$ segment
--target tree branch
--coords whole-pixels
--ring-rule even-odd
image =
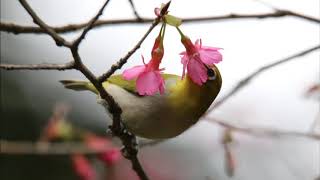
[[[100,9],[96,15],[97,16],[95,16],[91,19],[86,27],[83,31],[81,35],[73,42],[72,46],[76,46],[78,47],[80,43],[85,37],[87,33],[91,30],[94,24],[102,14],[103,12],[103,11],[107,5],[110,1],[111,0],[107,0]]]
[[[218,118],[213,118],[209,117],[211,118],[206,118],[207,121],[213,123],[214,123],[231,130],[251,135],[260,136],[280,137],[281,136],[292,136],[308,138],[316,140],[320,140],[320,134],[307,133],[301,132],[292,131],[280,130],[263,128],[255,127],[244,127],[236,126],[234,125],[221,120],[216,119]]]
[[[26,141],[14,141],[2,139],[0,139],[0,154],[12,154],[47,155],[68,155],[76,153],[83,154],[95,154],[102,153],[109,149],[110,149],[110,145],[106,144],[105,147],[99,147],[99,149],[93,149],[89,147],[85,143],[81,142],[50,142],[40,141],[36,142]],[[152,146],[160,143],[166,140],[155,140],[157,141],[141,144],[139,144],[139,148],[143,148],[148,146]]]
[[[113,64],[109,70],[105,73],[103,74],[98,78],[99,82],[102,82],[106,80],[117,70],[122,68],[122,67],[127,61],[131,56],[132,55],[136,52],[136,50],[140,48],[141,44],[143,43],[146,38],[150,33],[157,25],[160,21],[160,18],[156,18],[151,25],[147,31],[144,35],[133,48],[123,57],[118,60],[117,63]]]
[[[132,9],[133,12],[135,16],[138,21],[142,19],[139,15],[135,6],[133,2],[133,0],[128,0]]]
[[[19,0],[20,4],[22,5],[32,18],[34,22],[35,23],[54,39],[58,47],[59,46],[64,46],[69,47],[70,45],[65,39],[60,36],[50,27],[37,16],[37,15],[25,0]]]
[[[62,64],[49,64],[45,63],[41,64],[31,64],[27,65],[9,64],[0,64],[0,69],[11,70],[60,70],[58,71],[74,69],[74,63],[73,61],[68,63]]]
[[[255,77],[264,72],[272,68],[290,61],[310,53],[318,49],[320,49],[320,45],[316,45],[316,46],[310,48],[294,54],[287,57],[283,59],[278,60],[274,62],[261,67],[250,74],[248,75],[237,83],[230,91],[217,101],[216,102],[205,114],[204,117],[210,112],[214,109],[220,106],[225,102],[231,97],[237,93],[244,87],[250,83]]]
[[[0,140],[0,154],[26,154],[47,155],[68,155],[76,153],[85,154],[95,154],[104,152],[106,150],[110,149],[110,146],[101,147],[101,149],[97,150],[90,148],[85,144],[81,142],[42,142],[16,141]]]
[[[248,14],[238,14],[234,13],[225,15],[215,16],[202,17],[188,18],[182,18],[183,23],[192,23],[206,21],[217,21],[243,19],[255,19],[272,18],[276,18],[292,16],[316,23],[320,24],[320,19],[319,19],[301,14],[295,12],[283,10],[277,10],[270,13]],[[35,34],[46,33],[44,29],[37,27],[31,26],[27,26],[19,25],[11,23],[0,22],[0,31],[16,34],[25,33],[31,33]],[[153,22],[154,19],[148,18],[141,18],[139,19],[131,19],[109,20],[101,20],[97,21],[93,24],[93,28],[96,28],[104,26],[116,25],[137,24],[144,24]],[[53,30],[58,33],[65,33],[77,31],[86,27],[87,27],[90,21],[86,23],[71,24],[64,26],[52,27]]]

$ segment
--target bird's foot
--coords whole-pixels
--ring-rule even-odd
[[[129,133],[127,135],[128,137],[126,138],[124,146],[121,149],[121,151],[124,157],[127,157],[125,158],[129,159],[133,156],[136,156],[138,152],[138,145],[136,137],[133,134]]]

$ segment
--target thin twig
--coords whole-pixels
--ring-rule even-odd
[[[45,155],[68,155],[76,153],[85,154],[97,154],[102,153],[109,149],[110,149],[110,145],[105,144],[107,145],[104,147],[99,147],[99,149],[93,149],[89,147],[85,143],[81,142],[50,142],[40,141],[36,142],[26,141],[14,141],[2,139],[0,139],[0,154],[12,154]],[[147,143],[149,144],[139,144],[139,148],[142,148],[155,145],[156,144]],[[156,140],[157,144],[161,142]],[[165,140],[161,141],[162,142]]]
[[[138,21],[142,19],[138,13],[136,8],[133,2],[133,0],[128,0],[132,9],[133,12]]]
[[[282,59],[278,60],[274,62],[261,67],[245,77],[241,80],[226,94],[210,108],[204,116],[206,115],[214,109],[220,106],[231,97],[241,90],[244,87],[249,84],[249,82],[263,72],[264,72],[272,68],[290,61],[310,53],[318,49],[320,49],[320,45],[316,45],[316,46],[309,48],[300,52],[294,54]]]
[[[84,39],[86,35],[92,28],[94,24],[102,14],[103,12],[103,11],[107,5],[110,1],[111,0],[107,0],[103,5],[95,16],[90,20],[88,24],[85,28],[80,36],[73,42],[72,46],[79,46],[80,42]]]
[[[23,154],[50,155],[68,155],[76,153],[87,154],[95,154],[104,152],[110,148],[109,144],[104,147],[102,147],[98,150],[93,150],[95,149],[90,148],[85,144],[81,142],[44,142],[40,141],[38,142],[20,141],[16,141],[0,140],[0,154]]]
[[[169,141],[169,139],[157,139],[155,140],[143,140],[139,141],[138,146],[140,147],[138,148],[150,147],[158,145],[165,142]]]
[[[101,83],[107,80],[111,75],[115,73],[115,71],[121,68],[127,61],[131,56],[131,55],[135,53],[137,49],[139,49],[141,45],[146,38],[150,33],[158,24],[163,16],[166,14],[171,2],[170,0],[169,2],[164,5],[161,11],[160,16],[153,20],[153,22],[147,31],[144,35],[132,49],[123,57],[118,60],[117,63],[113,64],[109,70],[105,73],[101,75],[98,79],[99,82]]]
[[[50,27],[37,16],[37,15],[25,0],[19,0],[19,1],[21,4],[29,14],[32,18],[34,23],[35,23],[41,27],[39,28],[41,28],[54,39],[58,47],[59,46],[64,46],[69,47],[70,45],[65,39],[60,36]]]
[[[74,63],[73,61],[68,63],[62,64],[45,64],[47,63],[41,64],[31,64],[27,65],[9,64],[0,64],[0,69],[11,70],[60,70],[58,71],[74,69]]]
[[[182,18],[183,23],[193,23],[205,21],[217,21],[243,19],[254,19],[271,18],[275,18],[291,16],[296,17],[316,23],[320,24],[320,19],[319,19],[301,14],[295,12],[283,10],[279,10],[270,13],[248,14],[240,14],[234,13],[225,15],[215,16],[200,17],[186,18]],[[0,22],[0,31],[17,34],[24,33],[35,33],[33,34],[45,33],[46,31],[41,28],[32,26],[27,26],[19,25],[11,23]],[[96,28],[104,26],[117,25],[121,25],[144,24],[153,22],[154,19],[150,18],[142,18],[140,19],[130,19],[108,20],[101,20],[97,21],[93,24],[93,28]],[[86,22],[88,23],[71,24],[63,26],[53,27],[51,29],[58,33],[65,33],[77,31],[87,27],[90,22]]]
[[[320,134],[308,133],[292,131],[284,130],[271,129],[256,127],[243,127],[237,126],[215,118],[209,117],[211,118],[206,118],[207,121],[213,123],[214,123],[229,129],[233,131],[235,131],[251,135],[260,136],[279,137],[289,136],[302,137],[316,140],[320,140]]]
[[[147,31],[144,35],[132,49],[123,57],[118,60],[117,63],[113,64],[109,70],[105,73],[103,74],[98,78],[99,82],[102,82],[106,80],[117,70],[122,68],[122,67],[127,61],[131,56],[132,55],[139,49],[141,45],[144,41],[146,38],[150,33],[157,25],[160,21],[160,18],[156,18],[151,25]]]
[[[316,18],[309,16],[299,13],[292,11],[287,10],[279,8],[268,2],[261,0],[254,0],[261,4],[273,10],[274,11],[283,12],[296,17],[302,18],[306,20],[318,23],[320,23],[320,20]]]

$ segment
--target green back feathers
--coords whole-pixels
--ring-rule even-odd
[[[107,81],[103,83],[104,88],[105,87],[110,83],[121,87],[127,91],[132,93],[137,94],[136,89],[136,85],[135,81],[137,80],[124,80],[122,77],[122,75],[114,75],[110,77],[109,77]],[[97,94],[98,94],[98,92],[92,84],[86,81],[63,80],[62,80],[60,82],[63,84],[65,88],[74,90],[78,91],[89,90]],[[162,76],[164,79],[166,81],[170,79],[174,80],[175,82],[180,79],[180,77],[176,75],[168,74],[162,74]]]
[[[122,77],[122,75],[114,75],[110,77],[109,77],[107,81],[107,83],[109,83],[119,86],[128,91],[132,93],[136,93],[136,85],[135,80],[124,80]],[[104,84],[106,83],[105,81]]]
[[[69,80],[60,80],[60,81],[64,86],[65,88],[70,89],[77,91],[80,91],[89,90],[97,94],[98,92],[91,83],[90,83],[86,81]]]

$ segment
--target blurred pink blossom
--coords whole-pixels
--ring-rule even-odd
[[[202,46],[202,42],[200,38],[193,44],[189,38],[185,36],[183,36],[182,40],[181,40],[187,51],[180,53],[181,57],[181,62],[183,65],[183,71],[182,78],[184,78],[185,74],[185,70],[187,69],[189,77],[191,78],[193,82],[199,85],[201,85],[207,81],[208,77],[207,72],[207,68],[209,68],[214,64],[216,64],[222,61],[222,55],[218,50],[222,49],[220,48],[210,47],[206,46]]]

